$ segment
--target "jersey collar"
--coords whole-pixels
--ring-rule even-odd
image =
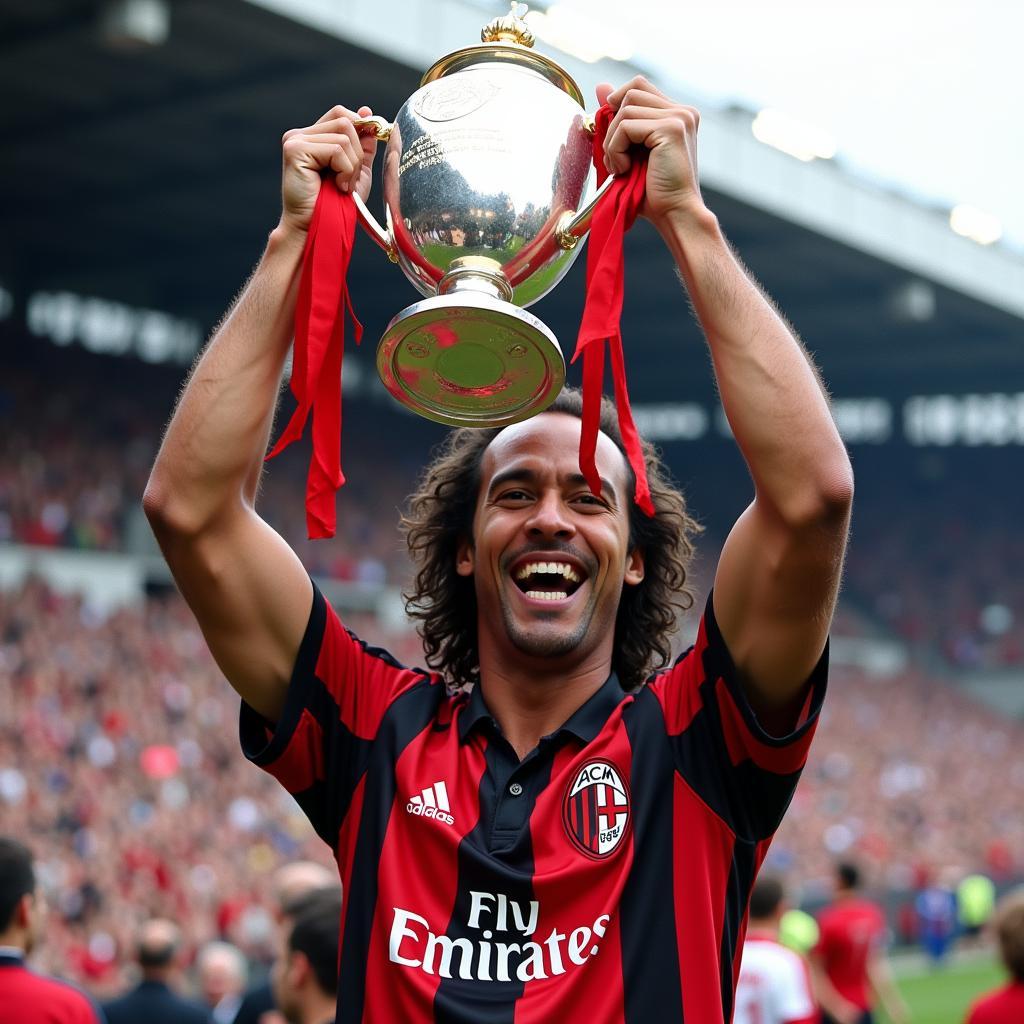
[[[569,733],[585,744],[591,742],[599,733],[616,707],[620,704],[625,695],[614,671],[602,686],[561,726],[543,739],[551,739],[563,733]],[[478,725],[487,724],[500,734],[500,727],[486,706],[480,685],[476,683],[471,691],[466,705],[459,716],[459,738],[464,744]]]

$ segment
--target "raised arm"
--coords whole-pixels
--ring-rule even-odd
[[[756,496],[729,533],[715,578],[714,609],[718,624],[755,710],[780,727],[791,724],[789,710],[823,651],[837,597],[852,503],[853,481],[849,459],[831,416],[827,397],[815,368],[794,333],[730,249],[716,218],[703,203],[697,177],[697,111],[673,102],[640,77],[606,96],[618,114],[609,129],[606,150],[612,171],[626,170],[631,145],[644,145],[650,150],[644,213],[656,226],[674,257],[709,346],[724,411],[753,478]]]
[[[313,592],[307,575],[294,552],[255,512],[255,500],[287,354],[290,348],[299,271],[306,235],[321,183],[321,171],[334,174],[342,191],[358,188],[364,199],[369,190],[375,141],[356,134],[352,112],[336,106],[312,126],[287,132],[283,141],[282,214],[257,268],[195,365],[168,427],[144,494],[144,509],[181,592],[191,608],[222,671],[241,696],[256,710],[274,722],[282,709],[287,685],[310,611]]]

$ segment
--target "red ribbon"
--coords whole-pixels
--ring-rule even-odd
[[[579,460],[580,468],[594,494],[600,494],[601,486],[595,458],[604,372],[605,344],[610,349],[619,425],[627,457],[636,479],[634,500],[647,515],[654,515],[640,438],[633,419],[628,395],[620,325],[624,290],[624,234],[635,220],[644,198],[647,164],[645,152],[633,152],[629,172],[617,178],[597,204],[592,219],[588,244],[585,304],[573,362],[583,355],[583,412]],[[599,185],[608,177],[604,163],[604,140],[615,111],[605,103],[596,113],[593,159]]]
[[[357,216],[352,196],[340,194],[333,180],[323,179],[305,244],[295,318],[295,334],[290,389],[298,405],[267,460],[271,459],[302,436],[308,416],[313,412],[312,451],[306,486],[306,513],[308,534],[311,539],[334,537],[336,521],[335,496],[345,479],[341,466],[341,379],[344,345],[344,323],[346,309],[352,320],[356,343],[360,343],[363,329],[354,312],[346,281],[353,246]]]

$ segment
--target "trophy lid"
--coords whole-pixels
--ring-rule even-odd
[[[456,50],[439,59],[422,77],[420,86],[481,63],[508,63],[524,67],[540,74],[575,100],[581,106],[585,106],[583,94],[572,76],[551,58],[532,49],[535,38],[520,12],[525,15],[527,5],[513,1],[510,12],[491,21],[481,31],[481,43]]]

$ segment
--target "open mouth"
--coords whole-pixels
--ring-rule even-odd
[[[569,562],[557,560],[524,561],[513,570],[512,577],[515,584],[527,598],[552,602],[565,600],[577,591],[585,579],[585,573]]]

